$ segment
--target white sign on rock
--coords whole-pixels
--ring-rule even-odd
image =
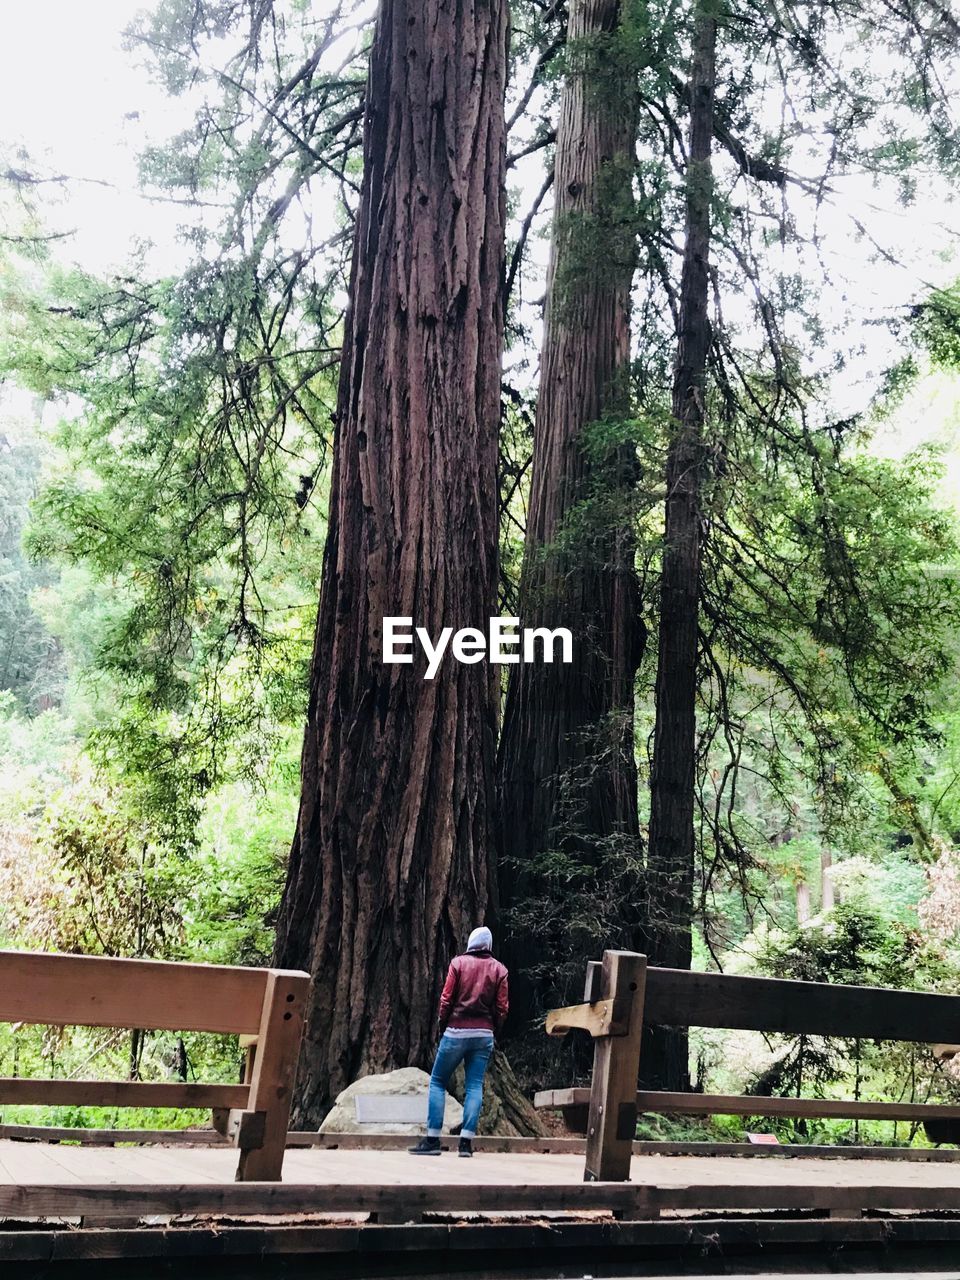
[[[377,1075],[366,1076],[354,1082],[339,1094],[333,1107],[320,1125],[320,1133],[412,1134],[425,1128],[429,1075],[420,1069],[411,1067]],[[462,1123],[462,1107],[455,1099],[447,1094],[443,1130],[448,1132]]]

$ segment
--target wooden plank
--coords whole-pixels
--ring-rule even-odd
[[[0,1124],[0,1140],[54,1143],[66,1142],[92,1146],[123,1144],[207,1146],[226,1146],[225,1140],[215,1130],[201,1129],[158,1130],[138,1129],[102,1129],[55,1126]]]
[[[241,1047],[243,1047],[243,1041],[249,1039],[251,1042],[243,1049],[243,1060],[242,1079],[244,1083],[248,1085],[252,1082],[254,1066],[257,1050],[257,1037],[240,1037]]]
[[[618,1036],[626,1034],[629,1016],[629,1003],[607,999],[553,1010],[546,1015],[545,1030],[548,1036],[562,1036],[575,1029],[585,1030],[594,1038],[605,1036]]]
[[[960,1150],[918,1147],[864,1146],[836,1146],[799,1143],[768,1146],[737,1142],[672,1142],[639,1140],[634,1143],[634,1155],[738,1158],[742,1159],[807,1160],[878,1161],[900,1163],[955,1163],[960,1161]]]
[[[868,1247],[872,1275],[876,1267],[914,1275],[915,1249],[899,1256],[897,1248],[920,1245],[937,1250],[938,1272],[953,1274],[960,1223],[954,1220],[906,1218],[853,1221],[737,1217],[733,1220],[714,1217],[694,1221],[620,1222],[553,1221],[546,1225],[527,1222],[429,1223],[401,1227],[339,1224],[197,1225],[156,1230],[103,1229],[99,1230],[43,1229],[0,1232],[0,1257],[6,1262],[56,1262],[67,1268],[73,1262],[122,1259],[131,1275],[139,1261],[162,1259],[173,1261],[219,1259],[256,1260],[262,1268],[265,1257],[298,1257],[315,1254],[344,1260],[350,1270],[334,1266],[334,1274],[371,1274],[371,1253],[390,1259],[406,1254],[419,1273],[450,1272],[449,1251],[481,1258],[490,1250],[536,1267],[541,1251],[575,1257],[582,1273],[584,1253],[608,1250],[630,1269],[643,1249],[669,1250],[672,1260],[693,1260],[696,1272],[702,1271],[704,1254],[711,1253],[724,1273],[741,1269],[731,1261],[745,1254],[752,1275],[757,1268],[757,1248],[763,1249],[764,1270],[772,1274],[796,1274],[798,1245],[811,1257],[810,1268],[823,1273],[825,1251],[847,1246],[843,1255],[857,1272],[864,1268],[862,1245]],[[311,1274],[326,1274],[327,1268],[315,1262]],[[925,1272],[931,1264],[929,1254],[923,1260]],[[429,1263],[422,1270],[418,1255]],[[236,1274],[248,1274],[241,1264]]]
[[[4,1150],[5,1172],[12,1183],[54,1183],[58,1184],[69,1182],[81,1185],[87,1181],[87,1177],[81,1178],[77,1177],[75,1171],[67,1171],[51,1162],[49,1154],[57,1148],[36,1144],[30,1144],[14,1151]]]
[[[97,1216],[126,1218],[153,1215],[208,1214],[269,1216],[295,1214],[388,1213],[416,1218],[425,1213],[575,1213],[607,1211],[628,1215],[655,1212],[770,1211],[907,1211],[960,1213],[960,1186],[781,1184],[769,1180],[753,1184],[703,1183],[677,1186],[618,1182],[591,1182],[563,1185],[522,1184],[512,1185],[459,1183],[427,1186],[422,1185],[237,1183],[112,1185],[46,1184],[0,1186],[0,1216],[14,1219]]]
[[[164,1107],[185,1108],[242,1107],[246,1105],[249,1089],[244,1085],[185,1083],[9,1078],[0,1078],[0,1102],[15,1104],[138,1107]]]
[[[875,1160],[918,1163],[960,1162],[960,1150],[919,1147],[911,1148],[884,1146],[832,1146],[797,1144],[766,1147],[737,1142],[675,1142],[636,1140],[633,1145],[633,1155],[733,1157],[787,1159]],[[409,1137],[399,1135],[327,1134],[310,1131],[290,1131],[287,1141],[288,1148],[314,1147],[324,1150],[406,1150],[410,1143]],[[541,1138],[478,1136],[474,1141],[474,1151],[492,1153],[576,1155],[585,1153],[585,1144],[581,1137],[547,1137]]]
[[[584,1178],[587,1182],[629,1179],[633,1140],[636,1133],[636,1112],[635,1099],[643,1022],[646,957],[631,952],[604,951],[602,964],[601,997],[624,1010],[625,1034],[596,1039],[587,1130]]]
[[[119,1144],[150,1146],[224,1147],[229,1145],[225,1137],[214,1129],[149,1130],[145,1129],[99,1129],[56,1126],[0,1125],[0,1139],[34,1143],[74,1143],[84,1146],[113,1146]],[[287,1148],[317,1148],[325,1150],[389,1150],[406,1151],[410,1144],[410,1135],[384,1134],[329,1134],[310,1131],[288,1131],[286,1142]],[[583,1139],[557,1138],[494,1137],[481,1135],[474,1139],[474,1150],[494,1153],[582,1154],[585,1147]]]
[[[57,954],[0,951],[0,1021],[58,1025],[82,1025],[121,1028],[251,1034],[258,1030],[268,971],[262,969]]]
[[[338,1150],[347,1151],[406,1151],[410,1145],[410,1135],[352,1133],[348,1134],[322,1133],[311,1131],[291,1131],[287,1136],[287,1148],[315,1148],[326,1151]],[[479,1135],[472,1141],[476,1152],[511,1154],[552,1154],[581,1155],[585,1152],[585,1142],[578,1138],[490,1136]],[[441,1142],[452,1150],[456,1148],[456,1138],[445,1134]]]
[[[111,1148],[106,1155],[112,1166],[103,1166],[100,1162],[101,1152],[86,1148],[79,1151],[61,1146],[60,1151],[74,1151],[79,1157],[77,1165],[83,1183],[142,1184],[148,1185],[183,1181],[186,1175],[193,1184],[219,1184],[229,1178],[235,1152],[210,1149],[205,1154],[193,1149],[195,1155],[212,1155],[215,1159],[184,1159],[184,1148],[156,1147],[147,1153],[141,1148],[127,1147]],[[90,1170],[91,1158],[96,1153],[97,1159],[96,1173]]]
[[[721,1095],[700,1095],[651,1091],[637,1093],[638,1110],[669,1114],[702,1115],[725,1114],[731,1115],[864,1120],[915,1121],[938,1119],[960,1119],[960,1105],[867,1102],[852,1102],[843,1100],[778,1097],[752,1097]]]
[[[233,1183],[216,1185],[82,1186],[71,1184],[0,1187],[0,1217],[81,1216],[92,1213],[114,1216],[210,1213],[224,1214],[279,1214],[337,1212],[428,1211],[549,1209],[569,1205],[580,1208],[633,1207],[637,1187],[618,1183],[612,1196],[606,1183],[571,1187],[443,1185],[439,1186],[314,1185]]]
[[[882,1103],[875,1102],[859,1103],[843,1100],[694,1094],[648,1091],[637,1093],[637,1111],[668,1114],[703,1115],[726,1114],[746,1116],[774,1116],[792,1118],[864,1119],[898,1121],[945,1119],[960,1119],[960,1106],[941,1104]],[[585,1087],[541,1091],[535,1094],[533,1106],[544,1109],[562,1109],[588,1106],[591,1094]]]
[[[673,1142],[638,1140],[633,1143],[633,1155],[688,1156],[789,1159],[873,1160],[916,1163],[960,1163],[960,1150],[945,1148],[870,1146],[828,1146],[809,1144],[786,1144],[775,1147],[761,1147],[739,1142]],[[211,1129],[161,1130],[131,1129],[98,1129],[0,1124],[0,1139],[31,1143],[66,1143],[98,1147],[120,1145],[221,1148],[229,1145],[223,1136]],[[326,1151],[405,1151],[410,1144],[409,1136],[390,1134],[329,1134],[312,1131],[288,1131],[287,1149],[315,1148]],[[582,1155],[586,1149],[582,1137],[542,1137],[480,1136],[474,1139],[474,1150],[490,1154],[521,1154]],[[453,1150],[454,1140],[445,1138]],[[6,1174],[6,1181],[18,1180]]]
[[[578,1107],[589,1106],[591,1089],[583,1087],[567,1087],[561,1088],[537,1091],[534,1095],[533,1104],[536,1109],[561,1109],[567,1107]]]
[[[271,1181],[281,1179],[290,1110],[296,1078],[306,1005],[311,982],[307,974],[290,971],[269,971],[258,1034],[258,1042],[250,1076],[248,1108],[265,1114],[261,1142],[254,1147],[242,1146],[236,1175],[238,1181]]]
[[[690,1239],[690,1227],[675,1223],[578,1223],[538,1226],[526,1223],[492,1223],[451,1226],[431,1223],[394,1227],[307,1225],[236,1226],[223,1224],[170,1228],[163,1231],[109,1230],[40,1230],[0,1233],[0,1256],[6,1262],[56,1262],[68,1269],[71,1263],[123,1259],[130,1274],[139,1261],[196,1259],[204,1263],[211,1259],[261,1260],[264,1256],[338,1255],[354,1265],[371,1252],[396,1257],[405,1253],[430,1259],[445,1259],[447,1250],[468,1251],[480,1257],[486,1250],[508,1251],[519,1259],[539,1252],[606,1247],[631,1251],[652,1246],[703,1252],[705,1242]],[[817,1244],[847,1242],[836,1229],[841,1224],[824,1222],[785,1223],[745,1220],[741,1226],[723,1221],[710,1222],[710,1241],[718,1253],[724,1243]],[[858,1224],[857,1241],[883,1242],[886,1223]],[[927,1239],[956,1241],[955,1223],[945,1223]]]
[[[894,990],[678,970],[648,968],[645,1019],[650,1024],[756,1030],[789,1034],[812,1034],[844,1038],[862,1038],[939,1044],[954,1037],[960,1042],[960,997],[924,992]]]
[[[265,1131],[265,1112],[246,1109],[218,1109],[213,1110],[214,1129],[234,1145],[244,1149],[252,1149],[262,1145]]]
[[[603,978],[602,961],[587,961],[584,991],[584,1003],[594,1003],[601,998],[601,991]]]

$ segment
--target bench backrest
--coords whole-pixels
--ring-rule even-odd
[[[219,1128],[241,1148],[240,1179],[279,1179],[310,979],[306,972],[59,954],[0,951],[0,1021],[52,1025],[239,1034],[251,1041],[251,1055],[243,1084],[0,1078],[0,1102],[32,1104],[194,1108],[211,1107]]]
[[[560,1035],[579,1027],[596,1039],[591,1090],[575,1088],[538,1092],[534,1105],[561,1108],[568,1126],[588,1134],[585,1178],[618,1180],[628,1177],[638,1110],[695,1115],[723,1114],[850,1118],[948,1122],[960,1116],[958,1108],[914,1103],[894,1103],[637,1091],[643,1027],[696,1026],[803,1035],[929,1043],[960,1042],[960,997],[933,993],[718,974],[648,967],[643,954],[606,950],[603,962],[589,962],[583,1004],[550,1012],[546,1021],[547,1034]]]
[[[923,992],[664,969],[647,968],[643,1022],[650,1025],[687,1026],[751,1030],[778,1033],[930,1043],[960,1038],[960,997]]]
[[[246,1034],[257,1034],[269,970],[226,966],[61,954],[0,951],[0,1021],[54,1025]]]

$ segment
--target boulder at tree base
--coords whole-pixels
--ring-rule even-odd
[[[337,1096],[335,1103],[320,1125],[319,1132],[324,1133],[394,1134],[409,1135],[425,1129],[426,1103],[430,1077],[426,1072],[418,1068],[408,1067],[381,1074],[370,1075],[353,1082]],[[359,1094],[392,1097],[410,1095],[422,1095],[424,1100],[424,1121],[419,1124],[397,1123],[362,1123],[358,1121],[354,1099]],[[462,1106],[448,1093],[444,1119],[444,1132],[448,1132],[462,1124]]]

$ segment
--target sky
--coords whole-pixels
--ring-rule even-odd
[[[5,160],[16,162],[15,146],[25,144],[34,165],[48,173],[66,173],[78,179],[63,190],[45,188],[48,220],[59,229],[76,230],[69,247],[70,255],[95,271],[121,262],[134,238],[143,235],[172,247],[182,209],[142,198],[137,189],[137,153],[147,142],[173,132],[189,119],[189,104],[169,100],[138,65],[138,55],[122,48],[122,31],[144,5],[127,0],[44,0],[43,5],[11,4],[5,7],[0,55],[0,116]]]

